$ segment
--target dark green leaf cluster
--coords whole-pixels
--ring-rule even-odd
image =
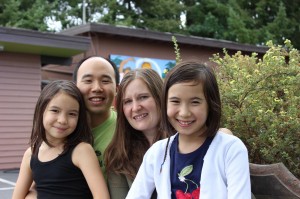
[[[285,39],[290,39],[298,49],[300,46],[300,38],[296,35],[300,35],[300,25],[299,21],[300,13],[299,1],[285,0],[275,0],[271,1],[259,0],[186,0],[187,18],[187,23],[186,28],[189,34],[205,37],[210,37],[220,39],[224,39],[244,43],[264,45],[266,41],[271,40],[278,44],[283,44]]]
[[[42,31],[56,31],[48,28],[47,21],[50,19],[61,22],[63,28],[81,24],[81,20],[82,8],[78,6],[78,1],[73,0],[69,1],[57,0],[0,0],[0,25],[6,27],[26,28],[27,29]],[[77,22],[79,19],[80,23]]]
[[[99,8],[100,13],[107,12],[103,17],[97,21],[117,25],[123,25],[127,26],[158,31],[165,32],[180,32],[181,25],[180,16],[184,9],[183,5],[179,3],[181,1],[175,0],[153,0],[149,1],[135,0],[120,1],[103,0],[93,1],[94,7]]]
[[[87,22],[104,23],[133,27],[163,32],[179,33],[189,35],[229,40],[244,43],[264,45],[266,41],[271,40],[277,44],[283,44],[285,39],[290,39],[296,48],[300,49],[300,25],[299,21],[300,15],[300,5],[299,1],[291,0],[274,0],[270,1],[262,0],[153,0],[149,1],[137,0],[62,0],[0,0],[0,25],[5,26],[27,28],[37,30],[44,30],[53,31],[46,25],[49,18],[60,22],[62,30],[83,23],[83,10],[86,11],[85,17]],[[85,10],[83,8],[83,2],[86,2]]]
[[[1,0],[0,3],[0,26],[12,27],[25,28],[34,30],[47,31],[47,26],[45,22],[45,13],[50,13],[53,8],[54,10],[53,4],[46,2],[43,0]]]

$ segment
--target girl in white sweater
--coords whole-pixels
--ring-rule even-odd
[[[221,116],[221,103],[219,91],[216,79],[212,69],[195,61],[186,61],[178,64],[168,73],[164,82],[162,100],[162,124],[166,131],[171,134],[177,133],[167,139],[156,142],[147,152],[144,157],[143,162],[128,194],[126,199],[142,199],[150,198],[154,189],[156,189],[158,198],[167,199],[183,199],[187,198],[194,199],[251,199],[251,193],[248,154],[247,149],[240,139],[232,135],[218,132]]]

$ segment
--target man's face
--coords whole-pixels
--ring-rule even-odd
[[[92,57],[83,62],[79,68],[77,74],[77,81],[76,83],[83,96],[88,110],[91,115],[101,115],[105,115],[109,114],[110,108],[112,105],[116,92],[116,88],[115,73],[113,68],[110,63],[106,60],[102,58],[98,57]]]

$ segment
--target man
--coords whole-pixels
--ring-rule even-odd
[[[112,106],[115,96],[117,92],[117,86],[119,82],[119,75],[118,71],[116,67],[112,62],[101,57],[94,56],[81,60],[75,68],[73,75],[73,79],[81,92],[84,98],[87,109],[90,119],[93,134],[94,138],[94,148],[99,160],[100,165],[102,169],[104,175],[106,175],[104,166],[103,161],[103,155],[104,151],[111,140],[115,130],[116,124],[116,113],[112,110]]]
[[[115,130],[116,124],[116,112],[111,108],[117,91],[117,86],[119,83],[119,75],[118,70],[115,64],[109,60],[98,56],[93,56],[91,57],[85,58],[78,63],[75,67],[73,75],[73,79],[81,92],[84,98],[94,138],[94,148],[96,153],[104,176],[106,177],[105,168],[103,162],[103,157],[104,151],[111,140]],[[31,190],[26,197],[26,199],[36,199],[37,195],[34,183]]]

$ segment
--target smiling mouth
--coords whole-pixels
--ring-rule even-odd
[[[191,125],[189,124],[191,124],[195,121],[187,121],[177,120],[180,126],[183,127],[187,127]]]
[[[93,103],[97,103],[95,104],[103,102],[105,99],[104,97],[92,97],[94,98],[89,98],[89,102],[90,101]]]
[[[60,131],[66,131],[68,129],[66,128],[54,127]]]
[[[145,113],[143,114],[142,114],[132,117],[136,120],[141,120],[147,116],[149,114]]]

